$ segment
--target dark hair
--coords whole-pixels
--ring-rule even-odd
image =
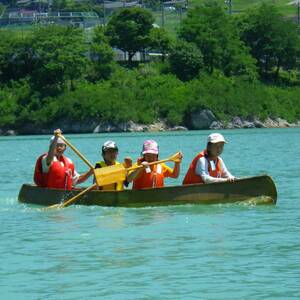
[[[118,148],[109,148],[105,150],[104,149],[102,146],[102,156],[104,156],[104,155],[107,150],[112,149],[116,151],[117,152],[118,152]]]
[[[208,142],[206,147],[207,155],[210,156],[211,156],[211,152],[210,149],[213,143],[209,142]]]

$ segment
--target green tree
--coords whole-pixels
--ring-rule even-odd
[[[152,51],[156,51],[162,54],[162,61],[164,61],[166,56],[171,49],[173,41],[171,37],[167,31],[163,28],[152,28],[150,32],[150,48]]]
[[[290,21],[283,18],[283,17],[274,5],[263,4],[261,7],[249,10],[241,19],[238,23],[242,40],[250,47],[252,55],[256,58],[260,74],[265,78],[278,78],[280,69],[290,70],[295,68],[299,64],[300,50],[300,40],[297,26]]]
[[[4,30],[0,30],[0,41],[1,39],[0,48],[0,81],[4,83],[8,82],[11,80],[18,80],[27,76],[31,74],[34,64],[32,43],[32,38],[31,34],[27,35],[25,39],[18,35],[12,32]]]
[[[180,79],[184,81],[190,80],[198,76],[201,69],[203,65],[203,57],[201,52],[193,43],[189,43],[184,41],[179,41],[171,51],[169,58],[169,60],[172,72]]]
[[[93,38],[90,49],[91,59],[92,60],[91,65],[91,72],[90,79],[93,81],[104,79],[106,80],[109,79],[114,69],[114,54],[113,50],[109,44],[103,28],[102,26],[97,26],[94,30]]]
[[[226,76],[231,76],[245,74],[250,72],[252,77],[255,72],[255,60],[250,57],[249,50],[241,40],[240,40],[238,32],[232,18],[226,14],[223,8],[215,3],[208,2],[189,11],[187,16],[183,23],[179,33],[180,37],[186,41],[195,43],[201,51],[203,55],[204,64],[208,72],[211,73],[216,69],[222,70]]]
[[[50,26],[37,28],[32,33],[27,35],[23,38],[16,35],[12,35],[5,31],[0,32],[1,40],[6,42],[0,44],[0,78],[3,83],[8,82],[11,80],[19,80],[23,78],[29,78],[34,89],[44,93],[57,92],[61,91],[66,87],[73,88],[74,80],[81,78],[85,71],[88,62],[87,53],[83,38],[83,32],[79,29],[72,27],[56,26]]]
[[[125,52],[128,52],[128,61],[131,62],[133,57],[137,51],[143,51],[149,46],[150,42],[150,31],[154,22],[154,18],[148,10],[137,7],[133,8],[123,9],[119,12],[113,15],[108,24],[106,33],[110,40],[110,44],[114,47],[116,47]]]
[[[53,88],[58,91],[63,89],[65,87],[74,88],[74,81],[82,77],[86,69],[88,61],[86,54],[87,53],[87,49],[84,43],[82,30],[73,27],[55,26],[42,27],[35,30],[32,37],[32,43],[34,59],[34,66],[32,74],[32,80],[38,89],[46,89],[46,91]]]

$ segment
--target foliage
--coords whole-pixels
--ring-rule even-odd
[[[203,55],[204,64],[208,72],[212,74],[215,69],[223,71],[226,76],[248,75],[251,77],[255,77],[255,60],[250,56],[249,51],[244,44],[239,38],[236,27],[230,16],[226,14],[222,7],[213,2],[206,2],[206,3],[189,11],[187,16],[183,23],[179,33],[180,37],[188,42],[192,42],[196,44],[201,51]]]
[[[120,12],[114,14],[110,20],[107,27],[107,34],[110,40],[111,45],[120,49],[125,52],[128,52],[128,59],[130,63],[133,57],[137,51],[143,51],[149,46],[150,42],[150,31],[154,22],[154,18],[148,10],[137,7],[133,8],[125,9],[120,10]]]
[[[210,109],[221,120],[228,120],[234,116],[239,116],[246,119],[274,117],[286,118],[289,122],[300,120],[299,55],[299,40],[295,26],[280,17],[276,10],[271,10],[272,19],[266,17],[266,5],[236,17],[226,15],[220,7],[210,3],[190,11],[180,31],[180,38],[170,37],[166,29],[152,28],[153,18],[149,12],[139,8],[121,10],[118,14],[114,15],[108,27],[96,27],[88,44],[82,30],[72,27],[52,26],[39,26],[25,35],[0,29],[0,129],[9,128],[21,130],[25,127],[42,128],[54,127],[59,122],[70,123],[87,122],[94,120],[112,123],[122,123],[130,120],[143,123],[151,123],[160,118],[172,125],[189,125],[189,120],[192,113],[205,108]],[[166,59],[160,62],[136,62],[121,68],[122,63],[114,60],[112,45],[130,53],[130,61],[135,52],[148,50],[161,52]],[[262,78],[279,77],[272,84],[267,85],[256,76],[257,67]]]
[[[251,48],[251,53],[256,59],[260,74],[266,78],[270,78],[274,77],[278,78],[280,69],[290,70],[298,66],[299,68],[300,46],[300,39],[297,26],[291,22],[283,18],[275,6],[265,4],[254,10],[249,10],[246,14],[242,16],[238,24],[239,28],[241,28],[240,33],[242,40]]]
[[[113,62],[114,55],[113,51],[108,42],[108,38],[105,36],[105,32],[102,26],[96,26],[94,32],[93,39],[90,48],[90,55],[92,60],[90,73],[89,78],[92,82],[99,80],[105,79],[109,79],[114,69],[114,60]]]
[[[172,47],[173,41],[171,37],[167,31],[163,28],[152,28],[150,32],[150,47],[151,51],[157,51],[157,52],[162,54],[162,61],[164,61],[166,57],[166,56],[171,49]]]
[[[184,81],[190,80],[198,76],[203,65],[203,57],[201,51],[192,43],[188,43],[183,41],[179,41],[172,50],[170,54],[169,60],[172,72],[180,79]]]

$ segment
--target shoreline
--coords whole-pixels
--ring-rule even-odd
[[[209,110],[205,110],[191,118],[189,126],[169,126],[164,120],[158,120],[151,124],[142,124],[131,121],[117,124],[106,122],[86,122],[80,123],[58,122],[55,128],[42,128],[37,126],[31,125],[26,126],[21,129],[4,129],[0,128],[0,136],[10,136],[33,135],[47,135],[52,134],[54,129],[61,128],[65,134],[102,133],[111,133],[134,132],[164,132],[204,130],[244,129],[271,128],[300,128],[300,121],[293,123],[289,123],[287,120],[279,118],[270,118],[270,117],[263,121],[256,118],[247,119],[243,119],[239,117],[234,117],[229,121],[220,121],[215,119],[213,114]]]

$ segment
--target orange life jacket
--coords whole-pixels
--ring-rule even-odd
[[[62,155],[60,158],[55,161],[52,161],[51,165],[47,173],[44,173],[42,169],[42,159],[48,154],[43,154],[37,159],[34,176],[34,180],[37,185],[42,187],[55,188],[71,190],[72,188],[72,179],[74,175],[74,169],[75,171],[74,165],[68,158]]]
[[[164,185],[164,177],[165,177],[164,173],[164,169],[163,165],[159,164],[157,165],[152,166],[151,170],[152,171],[147,173],[146,169],[143,169],[140,174],[138,178],[136,178],[133,182],[133,189],[153,188],[158,187],[163,187]]]
[[[200,158],[205,157],[208,161],[208,169],[210,176],[215,177],[221,177],[222,171],[221,164],[219,159],[217,159],[216,167],[215,170],[212,170],[208,157],[207,150],[203,150],[205,151],[200,152],[193,160],[191,163],[183,181],[183,185],[188,184],[205,183],[204,182],[201,176],[196,174],[196,167],[198,162]]]

